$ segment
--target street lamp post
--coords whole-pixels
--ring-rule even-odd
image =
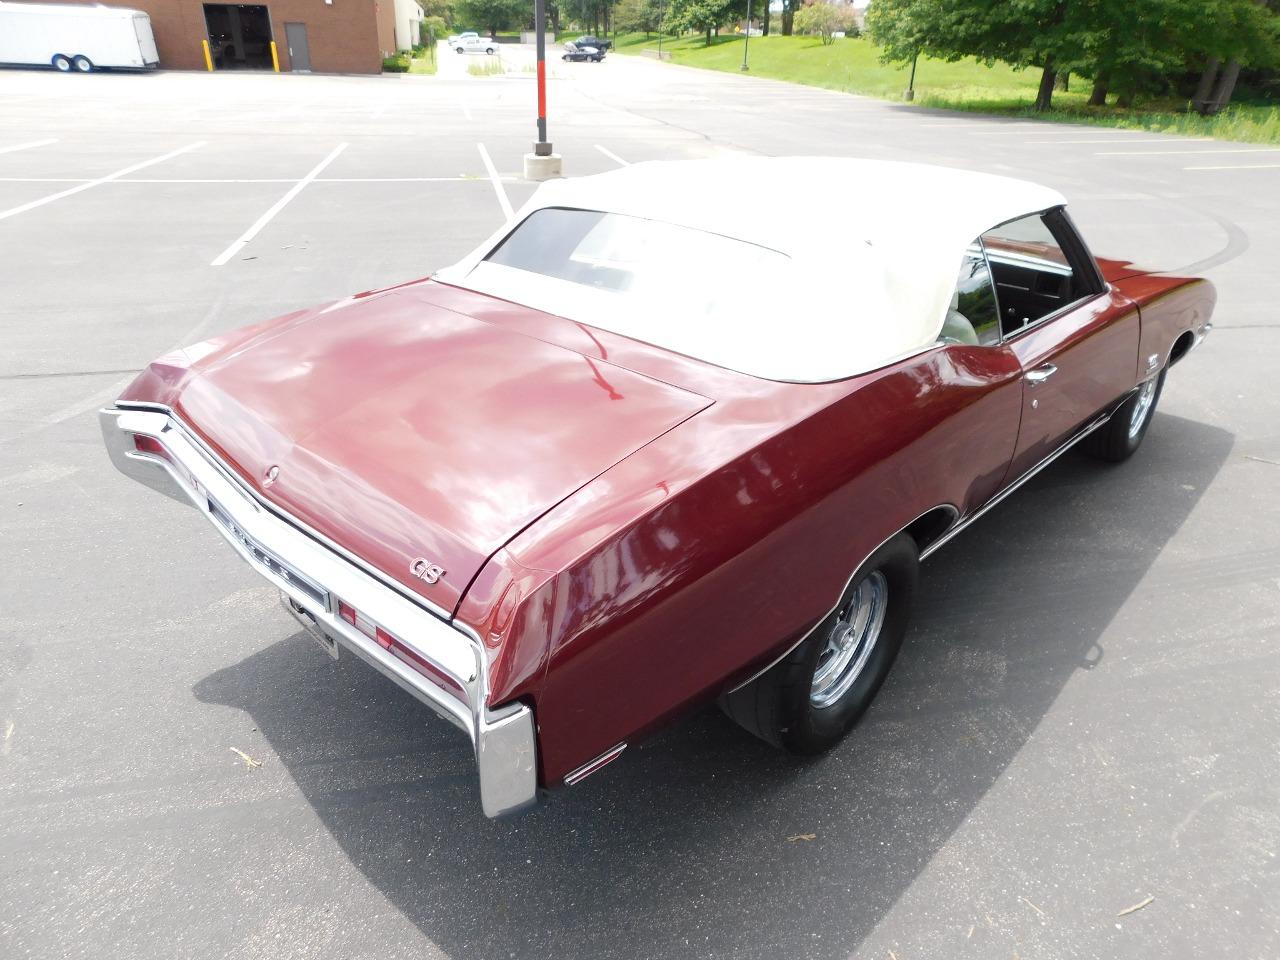
[[[748,53],[749,41],[751,33],[752,11],[752,0],[748,0],[747,7],[746,33],[744,39],[743,59],[740,70],[744,72],[749,71],[748,62]],[[766,2],[771,2],[771,0],[766,0]]]
[[[524,156],[524,175],[527,180],[547,180],[561,175],[561,157],[553,152],[552,144],[547,140],[546,95],[545,31],[545,0],[535,0],[536,68],[537,103],[537,139],[533,145],[533,152]]]
[[[545,0],[535,0],[536,66],[538,115],[537,120],[538,139],[534,146],[535,156],[547,156],[551,154],[551,145],[547,140],[546,107],[545,24]]]

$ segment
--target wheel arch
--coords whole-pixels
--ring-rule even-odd
[[[789,656],[792,652],[806,641],[813,633],[839,606],[840,602],[854,581],[866,566],[867,562],[888,543],[900,534],[907,533],[916,542],[918,554],[923,554],[926,547],[920,537],[927,537],[929,543],[934,542],[953,525],[960,515],[958,509],[950,504],[939,504],[927,510],[905,525],[895,530],[883,539],[861,559],[843,583],[831,606],[817,619],[812,627],[805,631],[780,654],[746,678],[725,691],[724,696],[734,693],[751,684]]]
[[[1170,351],[1166,366],[1171,366],[1187,355],[1195,344],[1196,337],[1194,331],[1188,329],[1179,335],[1175,340]]]

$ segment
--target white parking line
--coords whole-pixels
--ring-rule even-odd
[[[468,121],[473,121],[473,116],[469,106],[464,104],[463,103],[460,107],[465,119]]]
[[[187,145],[171,152],[127,167],[106,176],[90,180],[70,188],[4,211],[0,211],[0,220],[28,211],[120,178],[128,174],[162,162],[204,145],[204,141],[198,141]]]
[[[118,178],[111,183],[128,184],[231,184],[296,183],[295,178],[202,178],[198,179],[178,178]],[[469,175],[450,177],[421,177],[315,178],[314,183],[340,183],[473,182],[478,183],[487,182],[487,178]],[[89,183],[91,178],[52,178],[0,177],[0,182],[33,183]],[[518,180],[513,176],[504,176],[504,180]]]
[[[616,154],[602,146],[598,144],[595,145],[595,149],[608,158],[612,160],[621,166],[626,166],[631,165],[629,161],[624,160]]]
[[[318,164],[289,190],[239,237],[211,262],[211,266],[219,267],[225,264],[237,253],[245,247],[268,222],[322,172],[348,145],[344,142],[338,145]]]
[[[1189,166],[1182,168],[1185,170],[1200,171],[1211,170],[1237,170],[1260,169],[1280,169],[1280,164],[1244,164],[1240,165],[1224,165],[1202,166]]]
[[[1024,136],[1031,133],[1044,134],[1053,131],[1046,131],[1041,124],[1030,124],[1012,129],[974,131],[973,136]]]
[[[1178,143],[1199,142],[1212,142],[1212,138],[1188,138],[1184,137],[1151,139],[1118,139],[1114,137],[1100,139],[1062,140],[1046,140],[1026,141],[1030,144],[1071,144],[1075,145],[1092,144],[1121,144],[1125,145],[1138,144]]]
[[[318,178],[316,182],[321,183],[410,183],[421,182],[425,183],[440,182],[483,182],[483,179],[475,176],[458,176],[456,177],[392,177],[370,178]],[[512,176],[499,176],[499,180],[515,180],[519,178]]]
[[[0,154],[9,153],[48,145],[59,142],[56,138],[28,142],[5,147],[0,147]]]
[[[1238,154],[1272,152],[1280,151],[1280,147],[1274,148],[1256,148],[1228,149],[1204,149],[1160,151],[1134,151],[1100,152],[1094,154],[1097,156],[1158,156],[1204,154]]]
[[[489,154],[483,143],[477,143],[477,147],[505,218],[509,221],[513,216],[514,212],[506,193],[501,178],[498,174]]]

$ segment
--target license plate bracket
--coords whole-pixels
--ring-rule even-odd
[[[332,659],[337,660],[339,656],[339,645],[337,641],[320,628],[309,611],[299,605],[291,598],[282,592],[281,601],[284,607],[304,628],[308,635],[318,643]]]

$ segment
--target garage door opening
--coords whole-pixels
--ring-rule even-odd
[[[207,4],[203,5],[211,53],[215,67],[220,70],[239,69],[273,69],[270,45],[272,37],[268,8],[264,5]]]

